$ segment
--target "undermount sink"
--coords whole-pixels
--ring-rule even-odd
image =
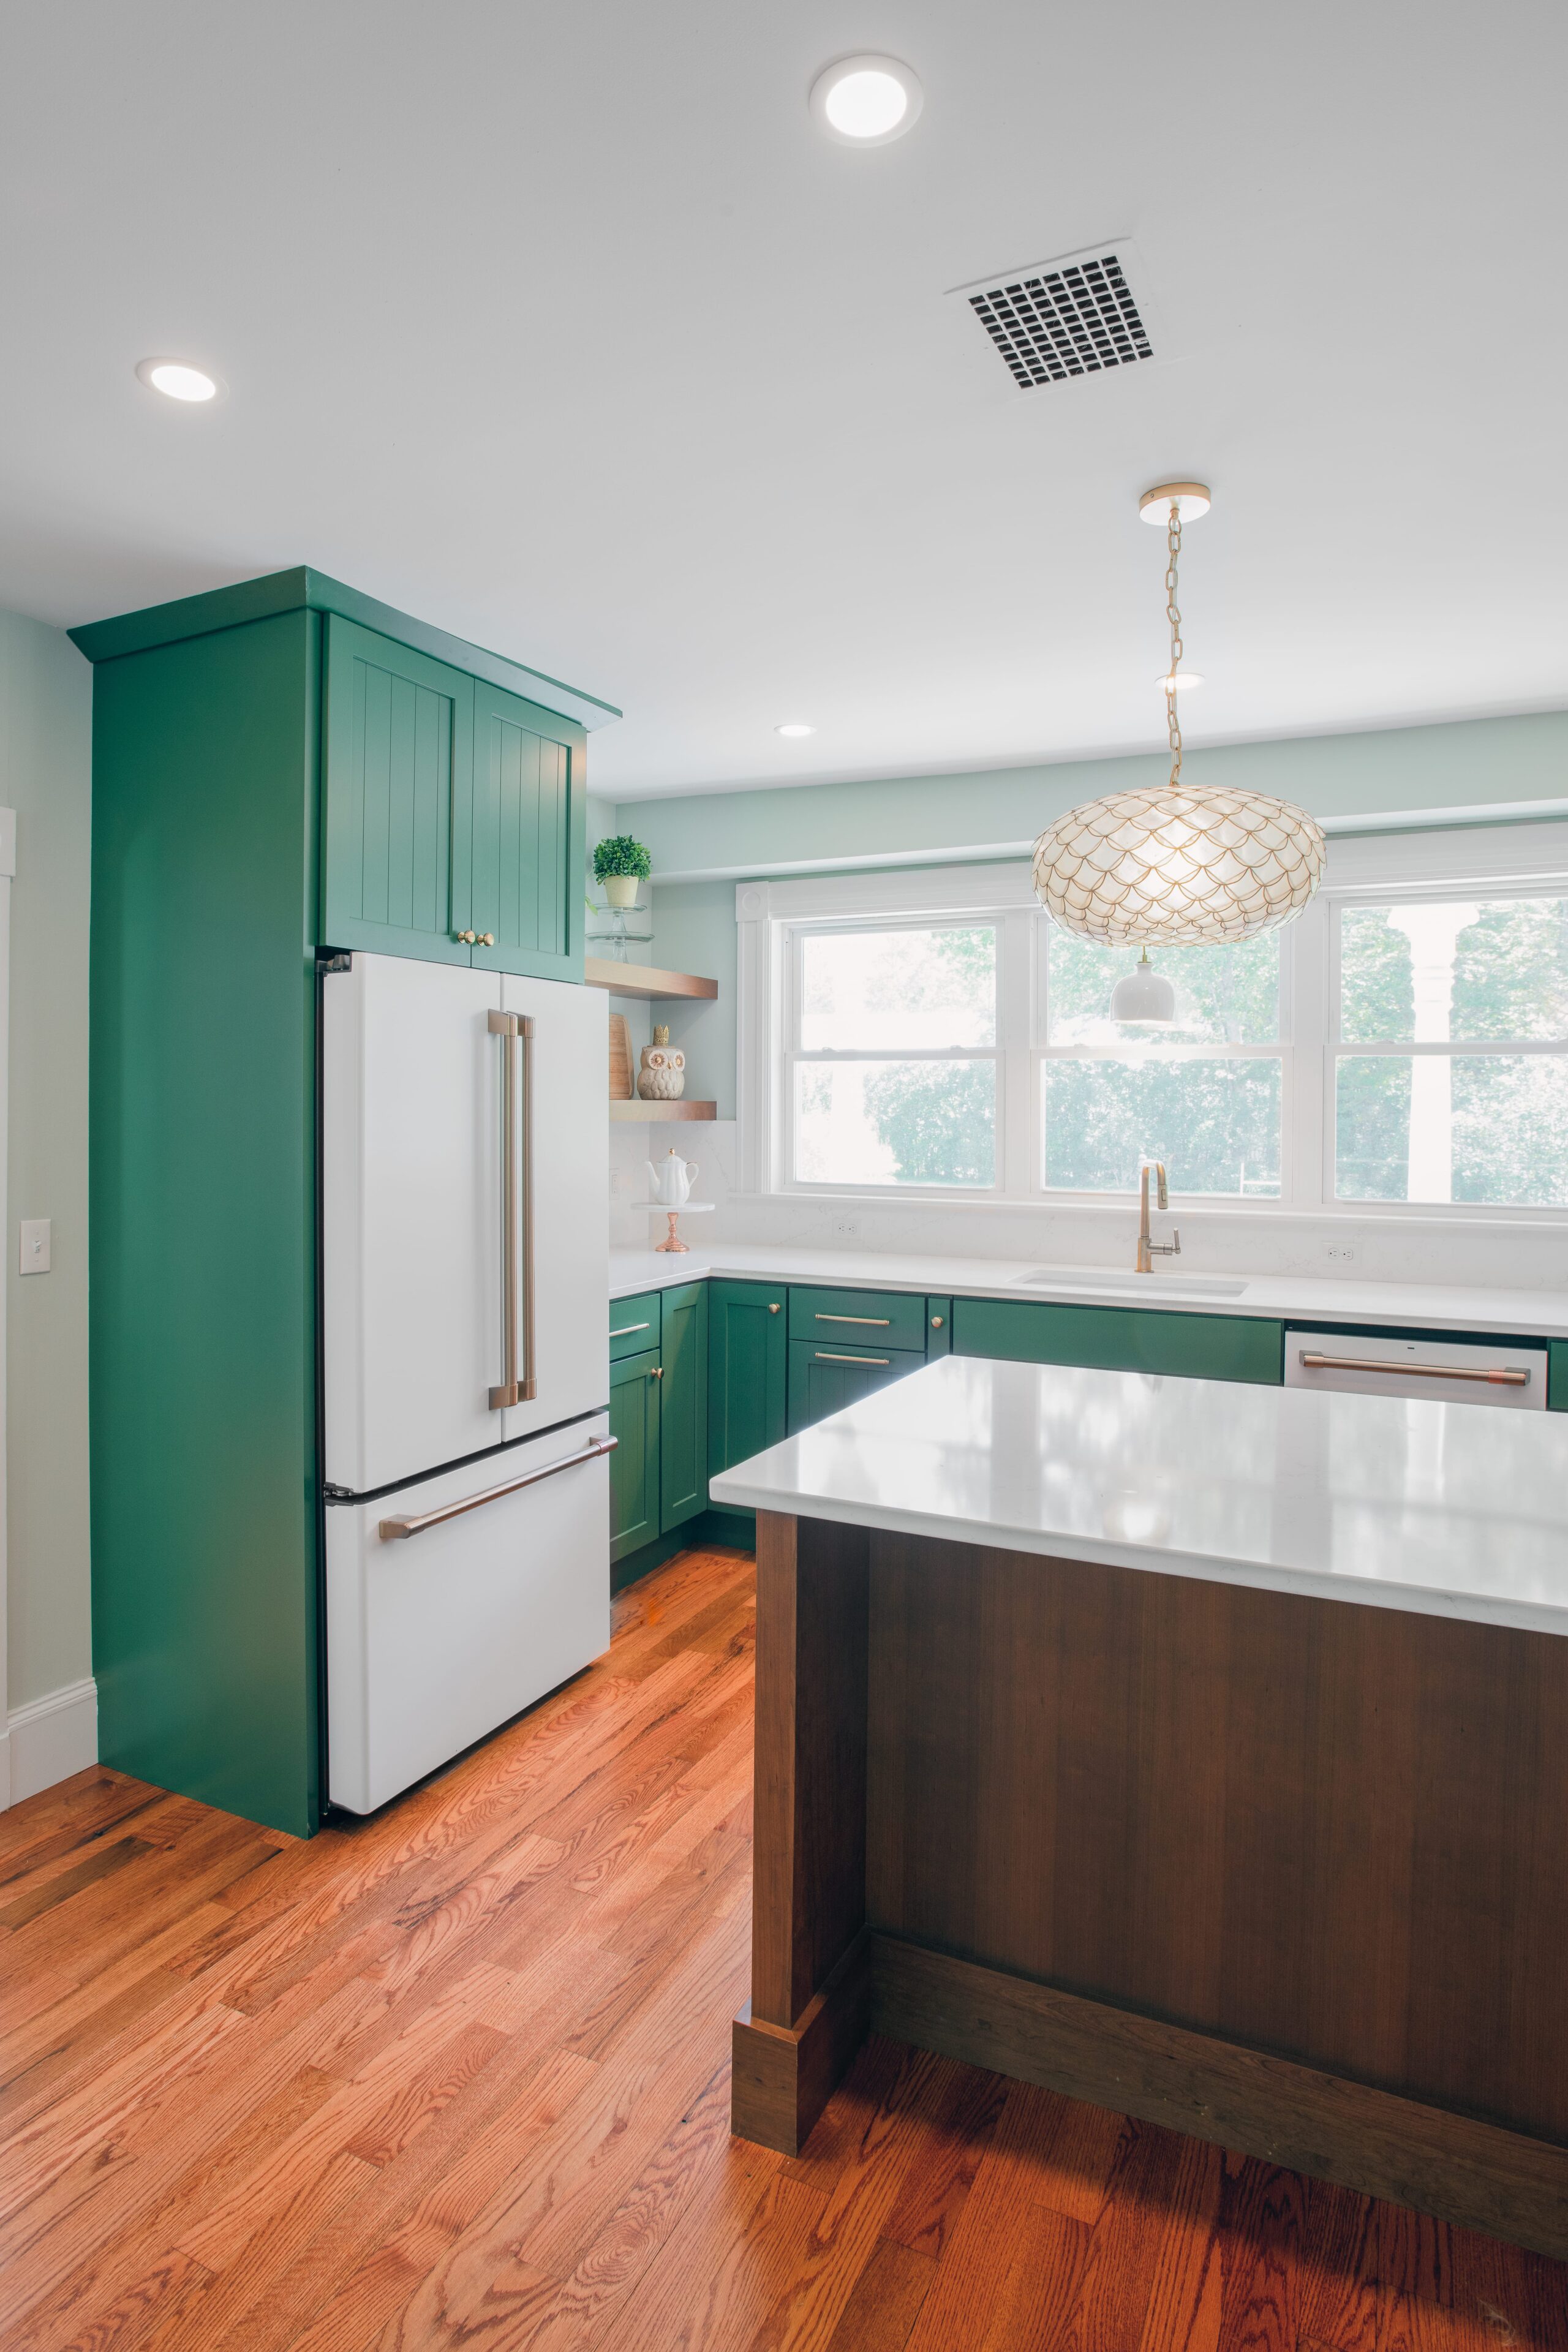
[[[1170,1293],[1193,1297],[1235,1298],[1243,1295],[1249,1286],[1247,1279],[1170,1273],[1142,1275],[1121,1269],[1047,1266],[1037,1268],[1022,1278],[1027,1284],[1051,1289],[1089,1289],[1130,1294],[1150,1300]]]

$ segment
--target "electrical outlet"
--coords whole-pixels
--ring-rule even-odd
[[[616,1170],[612,1170],[609,1174],[609,1194],[612,1199],[617,1199],[621,1194],[623,1187],[622,1172]]]
[[[859,1236],[860,1227],[858,1220],[853,1217],[839,1217],[835,1219],[833,1225],[834,1237],[848,1239]]]
[[[1352,1262],[1357,1255],[1352,1244],[1328,1244],[1326,1252],[1327,1257],[1331,1261]]]

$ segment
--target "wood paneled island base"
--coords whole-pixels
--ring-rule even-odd
[[[763,1512],[759,1514],[755,1870],[752,2000],[734,2025],[734,2131],[794,2155],[869,2029],[1479,2228],[1558,2257],[1568,2256],[1568,1641],[1545,1633]]]

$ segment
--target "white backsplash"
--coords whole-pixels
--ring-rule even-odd
[[[737,1129],[734,1122],[616,1126],[610,1136],[612,1246],[646,1247],[665,1230],[647,1212],[627,1206],[648,1197],[645,1160],[662,1158],[672,1146],[701,1169],[691,1197],[717,1203],[715,1214],[690,1221],[683,1234],[702,1246],[728,1239],[784,1246],[959,1255],[1091,1265],[1131,1266],[1138,1224],[1138,1202],[1076,1207],[938,1203],[919,1201],[773,1200],[733,1193]],[[1444,1216],[1441,1212],[1394,1218],[1275,1215],[1185,1204],[1157,1221],[1161,1234],[1178,1224],[1182,1237],[1181,1270],[1523,1288],[1568,1289],[1568,1223],[1527,1227]]]

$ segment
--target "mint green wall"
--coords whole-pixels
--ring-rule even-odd
[[[714,1005],[668,1008],[672,1037],[688,1054],[688,1092],[717,1098],[720,1117],[733,1117],[735,1073],[735,881],[751,877],[1022,855],[1042,826],[1077,803],[1125,788],[1161,782],[1168,770],[1161,754],[998,771],[663,798],[620,803],[613,829],[636,832],[653,856],[655,944],[644,952],[659,964],[716,976],[721,994]],[[1543,714],[1198,750],[1188,756],[1191,778],[1258,789],[1297,801],[1331,829],[1465,815],[1558,814],[1568,808],[1568,710]]]
[[[6,1704],[13,1709],[79,1680],[91,1672],[88,1453],[88,930],[90,888],[91,667],[63,633],[20,615],[0,612],[0,803],[17,812],[17,874],[12,885],[9,1124],[5,1239],[7,1644]],[[18,1220],[52,1218],[52,1272],[23,1278],[18,1272]]]

